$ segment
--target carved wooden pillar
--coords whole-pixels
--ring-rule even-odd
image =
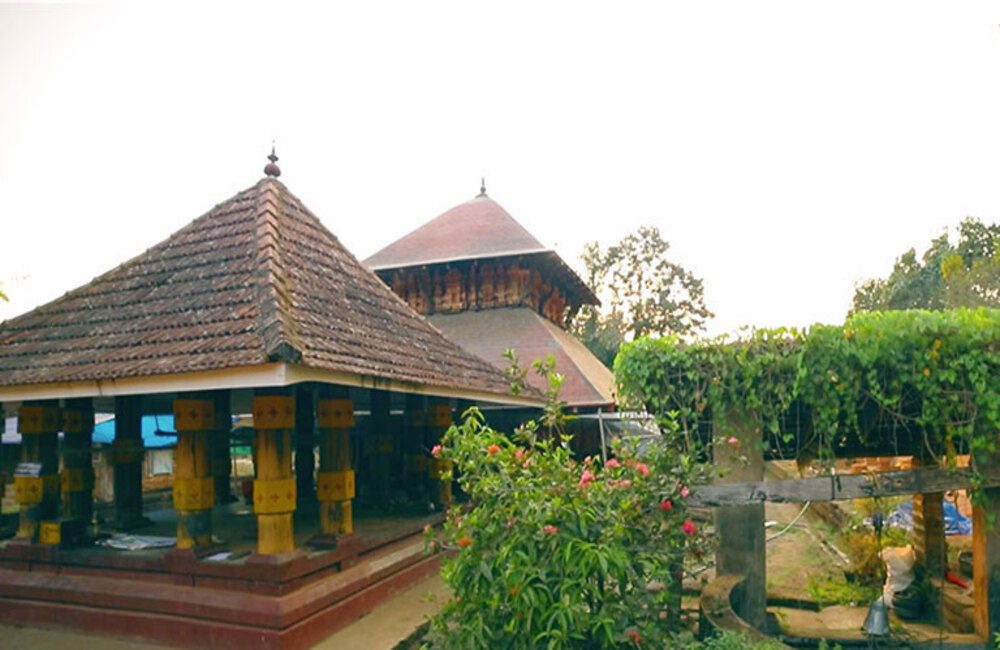
[[[212,475],[212,438],[216,424],[213,399],[175,399],[173,406],[175,427],[179,435],[174,454],[173,503],[177,514],[177,549],[188,549],[212,544],[212,508],[215,502],[215,479]]]
[[[58,407],[52,402],[37,402],[24,405],[18,410],[18,430],[22,435],[21,462],[15,475],[15,493],[20,509],[17,539],[33,542],[37,540],[40,522],[55,516],[59,497],[58,454],[57,446],[58,434],[61,425]]]
[[[72,399],[67,401],[66,406],[62,411],[63,451],[63,467],[60,477],[63,505],[63,513],[66,518],[82,520],[86,526],[91,523],[93,516],[93,493],[95,482],[95,476],[92,463],[92,435],[94,428],[94,414],[91,399]]]
[[[432,458],[429,463],[429,477],[432,485],[431,494],[435,496],[435,501],[443,507],[448,507],[452,502],[452,482],[450,475],[453,467],[451,461],[437,458]],[[430,436],[436,445],[452,422],[452,410],[448,401],[440,398],[431,398],[428,410],[428,427]]]
[[[764,503],[742,506],[717,507],[714,514],[716,534],[720,541],[716,555],[716,570],[718,575],[734,574],[745,575],[745,597],[736,609],[739,616],[759,630],[763,630],[766,622],[766,557],[764,519]],[[734,436],[739,439],[739,444],[713,444],[713,461],[717,467],[728,469],[728,473],[717,481],[721,483],[762,482],[764,475],[761,429],[756,415],[740,409],[731,409],[723,414],[716,414],[715,436]]]
[[[143,516],[142,464],[144,452],[144,445],[141,433],[141,397],[137,396],[115,397],[115,438],[112,446],[112,450],[115,515],[115,527],[120,530],[128,531],[152,523]]]
[[[353,516],[352,501],[355,496],[354,472],[351,467],[350,432],[354,424],[354,406],[346,388],[333,387],[317,403],[317,418],[320,434],[320,463],[317,485],[321,532],[325,535],[343,535],[353,533]]]
[[[274,555],[294,551],[293,514],[296,508],[296,484],[292,469],[291,433],[295,426],[295,397],[286,393],[273,394],[256,394],[253,400],[253,414],[256,431],[255,442],[255,478],[253,488],[254,510],[257,516],[258,530],[257,552],[261,555]]]

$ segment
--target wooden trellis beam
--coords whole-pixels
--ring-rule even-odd
[[[715,484],[699,486],[690,497],[690,505],[703,507],[738,506],[768,501],[777,503],[790,502],[835,501],[852,499],[942,492],[973,487],[972,472],[966,468],[952,470],[933,467],[923,467],[909,470],[861,474],[843,474],[799,479],[729,484]],[[982,476],[978,487],[1000,487],[1000,475]]]

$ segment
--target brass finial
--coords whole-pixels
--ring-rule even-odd
[[[481,182],[480,193],[478,196],[484,197],[487,196],[486,194],[485,177],[481,177]]]
[[[270,162],[265,166],[264,171],[265,175],[276,178],[280,176],[281,171],[277,164],[276,164],[279,159],[276,155],[274,142],[272,140],[272,150],[269,156],[267,157]]]

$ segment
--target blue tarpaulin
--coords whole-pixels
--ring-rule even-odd
[[[972,520],[962,515],[953,503],[944,500],[942,504],[946,535],[968,535],[972,533]],[[913,506],[912,501],[906,501],[898,506],[894,512],[890,514],[887,520],[888,525],[895,526],[909,530],[913,529]]]
[[[173,415],[160,415],[158,416],[143,416],[141,425],[143,442],[146,448],[160,448],[172,446],[177,442],[176,435],[158,435],[157,431],[174,433],[174,420]],[[109,444],[114,440],[115,420],[111,418],[95,425],[92,441],[96,444]]]

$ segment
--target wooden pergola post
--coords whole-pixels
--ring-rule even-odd
[[[224,505],[234,501],[231,488],[232,462],[230,443],[230,436],[232,428],[230,394],[228,390],[212,391],[214,420],[212,436],[212,473],[214,481],[215,504]]]
[[[352,501],[355,495],[354,472],[351,467],[350,431],[354,424],[354,405],[345,388],[336,387],[329,390],[328,397],[321,398],[317,404],[317,420],[320,432],[320,465],[317,477],[317,495],[319,506],[321,533],[325,535],[342,535],[353,533]]]
[[[715,529],[720,541],[716,555],[716,570],[718,575],[737,574],[746,576],[743,598],[732,606],[741,618],[759,630],[763,630],[766,622],[766,556],[764,520],[764,504],[759,502],[747,505],[718,507],[714,513]],[[741,409],[730,409],[724,413],[717,414],[714,428],[716,440],[713,445],[713,461],[718,468],[729,470],[716,482],[721,484],[763,481],[764,468],[761,430],[756,416]],[[739,444],[729,444],[728,440],[734,436]]]
[[[40,522],[55,516],[59,495],[58,455],[57,442],[61,423],[58,406],[53,402],[39,402],[25,404],[18,410],[18,429],[22,436],[21,463],[15,473],[15,493],[20,509],[17,539],[33,542],[37,540]]]
[[[943,491],[923,494],[915,494],[912,499],[913,511],[913,531],[912,535],[913,547],[916,560],[924,566],[928,577],[941,578],[943,563],[947,563],[945,528],[943,512]],[[919,458],[914,457],[914,467],[923,465]]]
[[[63,468],[60,474],[64,517],[81,520],[87,525],[91,523],[93,516],[93,493],[95,481],[92,459],[92,436],[95,421],[91,399],[68,399],[62,412],[63,450]]]
[[[435,500],[439,505],[446,508],[451,505],[453,499],[452,490],[452,479],[443,477],[453,469],[450,461],[433,457],[429,463],[429,477],[432,484],[431,495],[436,495]],[[448,400],[440,398],[431,398],[428,409],[427,422],[430,437],[436,445],[452,422],[452,409]]]
[[[973,579],[974,625],[977,633],[991,643],[1000,628],[1000,517],[995,516],[1000,510],[1000,487],[981,488],[981,503],[986,503],[994,515],[994,521],[990,521],[989,513],[983,505],[973,505]],[[996,474],[1000,468],[1000,453],[979,452],[975,458],[978,471],[984,474]]]
[[[258,530],[257,553],[261,555],[276,555],[294,551],[293,514],[296,508],[296,484],[292,469],[291,433],[295,426],[295,397],[286,393],[258,394],[253,398],[253,414],[255,431],[255,478],[253,486],[254,510],[257,516]]]
[[[174,421],[178,436],[174,457],[173,503],[177,514],[177,549],[188,549],[210,545],[212,541],[212,508],[215,502],[215,479],[212,475],[212,436],[216,424],[214,410],[215,403],[213,399],[176,399],[173,404]]]
[[[128,531],[151,523],[143,515],[142,466],[144,447],[141,431],[141,396],[115,397],[115,436],[112,446],[113,476],[115,512],[115,527],[120,530]]]

